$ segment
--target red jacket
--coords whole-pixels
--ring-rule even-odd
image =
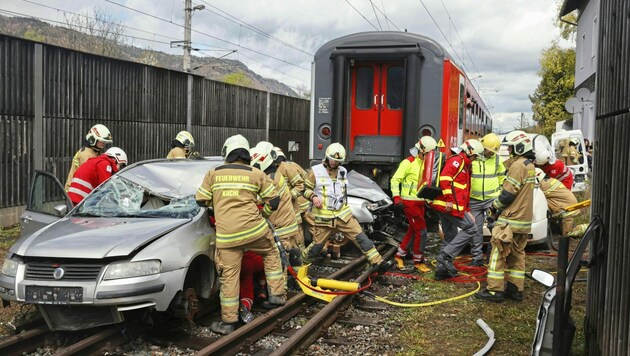
[[[562,160],[557,159],[553,165],[548,163],[540,167],[545,173],[548,177],[554,178],[562,182],[564,186],[571,190],[574,182],[574,177],[572,172],[565,164]]]
[[[102,155],[97,157],[89,159],[78,168],[73,177],[70,187],[68,191],[68,195],[75,206],[82,201],[91,191],[118,171],[115,159],[112,158],[106,155]]]
[[[448,158],[440,174],[439,184],[443,194],[436,197],[432,203],[432,208],[438,211],[455,216],[463,217],[465,212],[469,211],[470,189],[470,173],[471,161],[465,153],[461,152]],[[454,203],[451,212],[446,212],[445,208],[447,202]]]

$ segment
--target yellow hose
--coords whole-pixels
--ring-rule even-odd
[[[391,301],[385,298],[373,295],[376,300],[384,303],[396,306],[403,307],[410,307],[408,308],[417,307],[424,307],[436,305],[445,303],[461,299],[466,298],[473,295],[480,290],[481,286],[480,282],[475,282],[477,283],[477,287],[474,291],[458,296],[446,299],[436,301],[421,303],[410,304],[402,303]]]

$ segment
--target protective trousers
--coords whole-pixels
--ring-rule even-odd
[[[426,247],[427,233],[425,218],[425,201],[405,200],[403,198],[404,209],[404,213],[407,219],[409,226],[398,248],[396,255],[398,257],[405,257],[407,247],[413,238],[413,246],[414,262],[420,262],[424,260],[424,251]]]
[[[220,290],[221,318],[225,323],[233,323],[238,321],[238,315],[240,284],[240,274],[243,254],[245,250],[249,250],[262,256],[264,261],[264,268],[265,274],[271,295],[283,297],[285,295],[284,282],[285,275],[283,272],[278,249],[273,242],[273,236],[270,230],[266,235],[243,245],[230,248],[216,248],[215,262],[221,283]]]
[[[469,212],[465,213],[463,217],[459,217],[438,211],[437,212],[443,229],[444,237],[441,247],[441,252],[453,258],[457,257],[469,241],[469,237],[475,233],[477,228],[475,224],[472,220],[472,216]],[[458,228],[461,230],[458,233]]]
[[[473,235],[468,236],[468,238],[471,243],[471,255],[473,259],[479,260],[483,259],[483,227],[486,216],[486,212],[492,205],[494,199],[480,200],[470,199],[470,213],[474,216],[476,229]]]
[[[517,286],[518,290],[522,292],[524,288],[525,268],[525,248],[527,244],[528,234],[513,233],[513,241],[510,247],[510,252],[506,257],[502,257],[501,253],[498,248],[493,246],[491,253],[488,267],[487,284],[487,289],[491,291],[500,292],[504,292],[504,280],[505,272],[507,272],[507,281],[512,283]]]
[[[382,258],[372,242],[363,231],[356,219],[352,218],[346,222],[336,217],[330,226],[319,226],[315,225],[309,227],[313,240],[311,244],[303,251],[303,259],[313,259],[319,256],[330,234],[334,232],[340,232],[352,241],[363,253],[372,265],[382,262]]]

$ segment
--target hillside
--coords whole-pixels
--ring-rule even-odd
[[[150,49],[145,49],[134,46],[121,31],[122,27],[114,28],[95,28],[82,24],[76,28],[82,28],[81,32],[63,26],[53,26],[47,23],[36,19],[16,17],[6,17],[0,15],[0,33],[90,53],[112,57],[156,66],[181,71],[183,67],[181,55],[174,55]],[[219,59],[195,56],[194,51],[191,60],[191,68],[201,67],[193,71],[195,74],[202,75],[209,79],[290,96],[300,96],[288,86],[276,80],[262,77],[251,70],[240,61],[227,59]],[[83,32],[99,33],[108,33],[107,38],[91,35]]]

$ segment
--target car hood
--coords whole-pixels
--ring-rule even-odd
[[[16,243],[11,250],[18,255],[28,257],[76,258],[99,259],[109,257],[115,257],[126,256],[157,238],[173,230],[190,221],[189,219],[124,218],[104,218],[66,217]]]

